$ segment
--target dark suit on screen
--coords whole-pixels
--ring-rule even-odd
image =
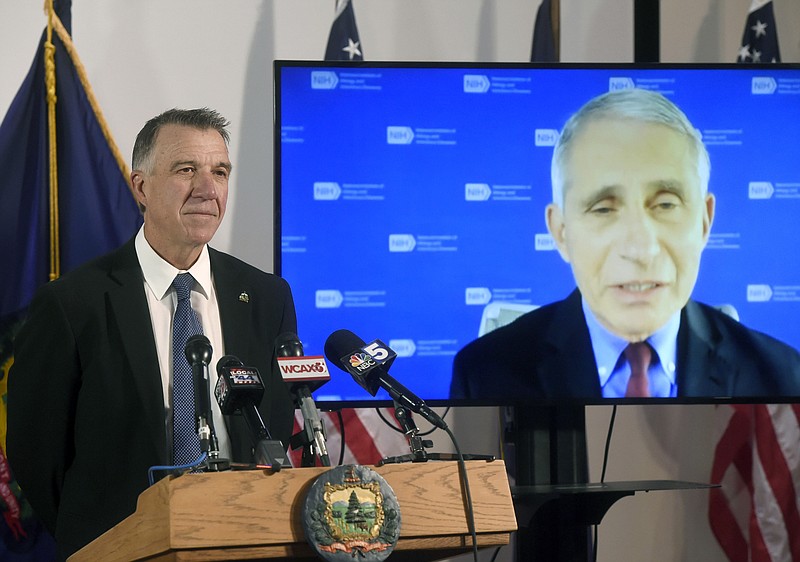
[[[171,452],[167,450],[163,389],[142,273],[132,240],[121,248],[41,288],[31,304],[29,318],[15,341],[15,363],[9,376],[8,433],[8,456],[19,482],[35,511],[56,538],[61,557],[75,551],[136,510],[136,498],[148,485],[148,467],[171,464]],[[216,288],[225,352],[260,370],[267,390],[259,409],[274,437],[287,444],[291,429],[293,405],[279,374],[272,369],[273,341],[283,331],[296,331],[296,317],[289,285],[281,278],[263,272],[227,254],[209,249],[212,274]],[[250,436],[240,416],[226,418],[234,461],[252,462]],[[212,363],[214,369],[219,356],[215,350]]]
[[[468,344],[455,356],[450,397],[511,402],[528,399],[568,398],[601,399],[602,394],[589,331],[582,310],[580,293],[576,290],[568,298],[534,310]],[[800,354],[793,348],[773,338],[747,328],[735,320],[709,306],[691,301],[682,309],[677,351],[677,391],[679,397],[739,397],[800,396]]]

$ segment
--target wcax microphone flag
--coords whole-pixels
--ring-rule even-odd
[[[303,466],[313,466],[315,453],[323,466],[330,466],[330,459],[327,451],[326,438],[319,414],[312,397],[311,392],[326,383],[331,378],[323,356],[303,356],[303,347],[296,334],[288,332],[280,335],[276,340],[275,349],[277,362],[282,378],[289,386],[291,394],[297,407],[301,410],[304,420],[304,432],[293,437],[291,443],[293,448],[304,445]]]
[[[297,383],[307,384],[312,391],[317,389],[330,379],[330,374],[325,359],[321,356],[305,356],[303,357],[277,357],[278,366],[282,377],[285,382],[291,386],[293,386]]]

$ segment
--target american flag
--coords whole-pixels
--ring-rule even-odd
[[[780,55],[772,0],[752,0],[744,30],[741,47],[738,54],[737,63],[761,63],[780,62]]]
[[[344,434],[344,450],[341,464],[355,464],[368,465],[375,464],[384,457],[408,454],[410,449],[406,437],[399,429],[399,425],[394,417],[393,408],[346,408],[341,410],[341,422],[337,412],[322,412],[320,417],[327,437],[326,445],[332,465],[338,466],[342,449],[342,434]],[[294,467],[302,466],[302,449],[296,449],[288,452]],[[294,434],[303,429],[304,422],[301,411],[295,410]]]
[[[335,14],[328,41],[324,60],[363,60],[363,50],[356,25],[354,8],[351,0],[337,0]]]
[[[800,561],[800,446],[800,404],[764,405],[720,406],[720,415],[725,416],[724,431],[717,443],[710,481],[723,487],[711,490],[709,506],[709,518],[712,530],[730,561],[756,562]]]
[[[767,562],[800,561],[800,405],[793,404],[767,405],[760,404],[720,407],[724,430],[716,446],[711,481],[723,487],[710,491],[709,520],[713,532],[729,560],[737,562]],[[752,0],[737,61],[741,63],[764,62],[781,62],[772,1]]]

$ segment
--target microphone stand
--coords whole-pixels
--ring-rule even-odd
[[[293,451],[302,446],[301,467],[312,467],[317,466],[316,459],[319,458],[321,466],[331,466],[331,462],[328,453],[321,448],[317,443],[323,443],[326,438],[324,426],[321,424],[317,427],[304,418],[304,427],[290,438],[289,445]]]
[[[209,471],[217,472],[227,470],[231,467],[229,459],[224,458],[220,456],[218,440],[214,427],[213,420],[210,413],[209,414],[210,444],[208,453],[208,457],[205,463]]]
[[[422,438],[419,433],[419,429],[413,419],[411,410],[394,400],[395,416],[408,440],[411,450],[410,454],[382,458],[375,466],[381,466],[388,464],[410,462],[426,462],[430,460],[452,461],[459,460],[458,455],[450,453],[428,453],[425,449],[433,446],[433,442]],[[495,460],[495,455],[469,454],[463,454],[463,460],[480,460],[491,461]]]

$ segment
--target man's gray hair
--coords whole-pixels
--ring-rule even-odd
[[[551,166],[551,175],[553,202],[563,209],[565,194],[565,167],[572,141],[589,122],[600,119],[627,119],[647,123],[662,124],[683,135],[691,142],[697,156],[697,169],[703,194],[707,193],[710,174],[710,160],[700,132],[693,126],[685,114],[671,101],[659,93],[642,89],[628,89],[605,93],[590,100],[569,118],[563,129],[554,149]]]
[[[227,146],[231,138],[227,128],[231,123],[215,110],[207,108],[189,109],[190,110],[173,108],[164,112],[148,121],[137,135],[132,154],[132,169],[151,174],[154,163],[153,158],[153,151],[159,130],[166,125],[178,125],[191,127],[202,130],[214,129],[221,135]]]

